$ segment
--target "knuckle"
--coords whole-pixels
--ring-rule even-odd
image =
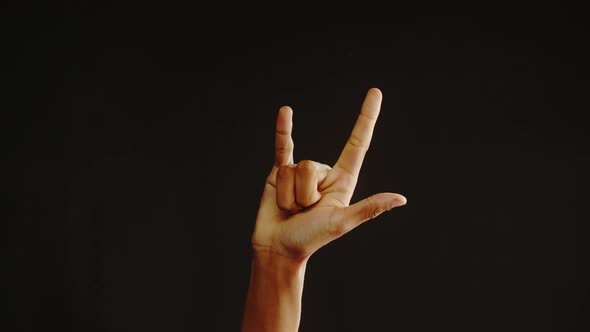
[[[315,164],[313,161],[309,160],[304,160],[302,161],[301,161],[297,164],[296,171],[299,173],[305,174],[309,174],[315,171]]]
[[[362,139],[355,135],[351,135],[349,138],[348,143],[353,146],[362,150],[365,151],[369,148],[368,147],[362,140]]]
[[[301,207],[295,203],[291,203],[288,208],[284,210],[290,211],[289,212],[293,214],[294,214],[300,211],[301,209]]]
[[[276,146],[276,152],[279,153],[284,153],[289,152],[294,149],[294,144],[291,142],[286,142],[286,143]]]
[[[316,192],[316,194],[309,194],[303,195],[296,197],[296,200],[299,205],[305,208],[310,206],[318,202],[322,195]]]
[[[368,206],[365,210],[366,212],[366,216],[364,216],[368,219],[373,219],[375,218],[384,212],[384,211],[383,207],[378,204],[373,196],[371,196],[367,198],[368,202]]]
[[[277,205],[280,209],[285,210],[289,210],[291,205],[291,204],[288,203],[281,199],[278,199],[277,201]]]
[[[287,178],[289,175],[289,167],[286,165],[282,165],[284,166],[280,166],[277,173],[277,177],[281,179]]]
[[[374,208],[376,209],[370,209],[367,216],[368,219],[373,219],[375,218],[384,212],[383,210],[379,208]]]
[[[299,205],[303,207],[307,207],[313,204],[311,201],[312,200],[308,197],[297,197],[297,199],[296,200]]]

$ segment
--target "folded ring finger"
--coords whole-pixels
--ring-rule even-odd
[[[297,211],[301,210],[301,206],[297,204],[296,200],[295,191],[296,171],[295,169],[296,165],[284,165],[279,168],[277,175],[277,204],[279,208],[288,211],[292,213],[296,213]]]
[[[295,181],[296,203],[302,207],[308,207],[316,203],[321,199],[321,195],[318,190],[319,170],[313,161],[305,160],[298,163],[295,172]]]

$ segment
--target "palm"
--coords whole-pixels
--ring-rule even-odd
[[[293,163],[293,145],[291,137],[292,122],[290,108],[282,108],[277,119],[276,153],[275,163],[266,181],[252,241],[254,246],[268,248],[274,252],[292,257],[306,258],[322,246],[344,234],[364,221],[374,217],[385,210],[405,203],[405,198],[401,195],[385,193],[376,195],[349,207],[350,200],[354,191],[364,156],[368,148],[381,103],[381,92],[372,88],[367,95],[357,122],[347,143],[338,161],[333,168],[315,162],[305,161],[306,167],[315,171],[294,175],[290,188],[288,176],[281,178],[280,174],[288,174],[290,169],[300,167]],[[307,186],[303,193],[299,187],[295,190],[295,178]],[[300,200],[299,196],[308,197]]]

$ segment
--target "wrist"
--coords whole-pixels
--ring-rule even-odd
[[[273,252],[269,247],[259,247],[254,247],[252,259],[252,268],[242,331],[270,332],[297,331],[301,313],[301,305],[306,263],[307,259],[296,259]]]
[[[282,277],[277,281],[287,281],[291,279],[294,281],[298,279],[303,280],[308,257],[291,257],[272,250],[272,247],[268,246],[253,245],[252,256],[252,268],[261,273],[269,275],[273,275],[277,277]]]

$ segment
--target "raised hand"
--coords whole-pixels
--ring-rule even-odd
[[[405,204],[406,200],[404,196],[393,193],[381,193],[371,196],[352,205],[349,204],[355,188],[364,158],[370,144],[375,124],[379,114],[382,98],[381,90],[372,87],[368,92],[362,106],[361,111],[348,141],[334,167],[307,160],[301,161],[295,164],[293,156],[294,145],[291,135],[293,125],[292,120],[293,111],[288,107],[280,108],[276,123],[275,163],[266,181],[252,239],[254,250],[261,250],[299,260],[305,260],[321,247],[348,232],[362,223],[377,216],[383,212]]]

